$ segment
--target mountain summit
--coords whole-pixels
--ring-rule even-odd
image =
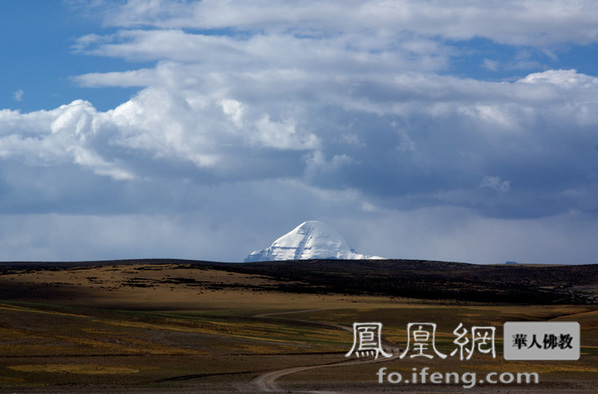
[[[351,260],[370,259],[382,259],[381,257],[359,254],[354,251],[339,232],[330,226],[318,221],[306,221],[285,235],[275,240],[271,246],[265,249],[254,251],[245,259],[245,262],[295,260],[324,259],[347,259]]]

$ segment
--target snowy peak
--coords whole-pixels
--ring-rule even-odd
[[[380,259],[380,257],[367,256],[360,254],[354,252],[343,237],[337,230],[330,226],[318,221],[306,221],[285,235],[279,238],[268,248],[252,252],[245,260],[245,262],[290,260],[329,259],[367,259],[374,258]]]
[[[270,248],[279,250],[280,259],[289,260],[297,260],[314,258],[314,256],[318,256],[322,258],[342,258],[346,251],[350,251],[350,247],[341,234],[337,232],[334,228],[317,221],[308,221],[303,223],[287,234],[275,241]]]

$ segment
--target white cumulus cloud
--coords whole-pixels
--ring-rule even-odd
[[[83,88],[139,88],[130,99],[104,112],[81,99],[58,107],[26,113],[0,109],[0,214],[26,214],[27,222],[20,227],[24,235],[38,223],[65,225],[64,237],[73,236],[84,215],[106,243],[114,243],[111,257],[127,248],[110,238],[110,214],[115,216],[115,225],[134,233],[149,223],[164,234],[171,256],[179,246],[186,258],[201,251],[181,244],[186,229],[199,238],[216,234],[216,246],[226,245],[226,233],[263,245],[307,218],[316,218],[346,230],[355,227],[380,228],[406,235],[411,223],[388,223],[388,219],[420,222],[420,236],[428,225],[436,236],[434,258],[466,258],[467,238],[489,226],[484,235],[513,232],[516,221],[503,225],[502,220],[558,221],[553,238],[573,239],[574,220],[595,220],[598,204],[591,197],[598,188],[597,159],[598,77],[573,69],[545,69],[532,54],[543,53],[554,62],[561,48],[584,45],[598,41],[598,3],[586,1],[381,1],[181,1],[131,0],[124,2],[82,2],[102,18],[106,29],[81,36],[72,48],[78,56],[112,57],[126,61],[127,70],[100,72],[92,69],[71,78]],[[512,48],[512,59],[494,58],[484,52],[474,66],[499,73],[508,70],[531,70],[501,81],[480,79],[454,72],[457,63],[471,59],[459,43],[476,41]],[[19,247],[29,247],[33,257],[51,250],[51,242],[36,231],[23,242],[4,225],[4,244],[14,257]],[[401,245],[378,234],[385,244],[366,236],[380,251],[350,242],[369,254],[401,257]],[[242,259],[253,247],[244,243],[222,259]],[[528,258],[545,258],[539,238],[530,253],[517,249]],[[144,232],[138,237],[130,236],[131,250],[142,247],[141,237],[157,238]],[[455,219],[460,227],[457,235],[438,229]],[[509,246],[494,235],[493,257],[502,258],[499,248]],[[90,249],[101,255],[101,248],[92,235],[83,238]],[[68,255],[64,240],[56,240],[57,257]],[[217,249],[205,242],[201,245],[214,257]]]

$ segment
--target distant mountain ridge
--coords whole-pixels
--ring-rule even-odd
[[[330,226],[318,221],[306,221],[288,233],[274,241],[271,246],[265,249],[255,251],[249,254],[245,262],[273,261],[327,259],[346,260],[383,259],[382,257],[374,256],[369,256],[357,253],[352,249],[344,238],[337,230]]]

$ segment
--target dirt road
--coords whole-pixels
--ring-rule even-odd
[[[302,366],[287,368],[268,372],[258,376],[251,381],[250,385],[255,389],[266,392],[278,392],[282,390],[276,381],[281,377],[296,373],[314,369],[332,367],[385,362],[398,358],[402,350],[393,344],[383,340],[386,351],[391,352],[392,357],[364,358],[345,358],[337,362]],[[353,332],[353,328],[336,324],[323,323],[297,319],[287,319],[297,322],[301,322],[313,324],[334,329],[343,330]],[[309,310],[304,310],[284,312],[270,313],[257,315],[253,317],[263,318],[269,316],[317,311],[322,309],[313,309]]]

